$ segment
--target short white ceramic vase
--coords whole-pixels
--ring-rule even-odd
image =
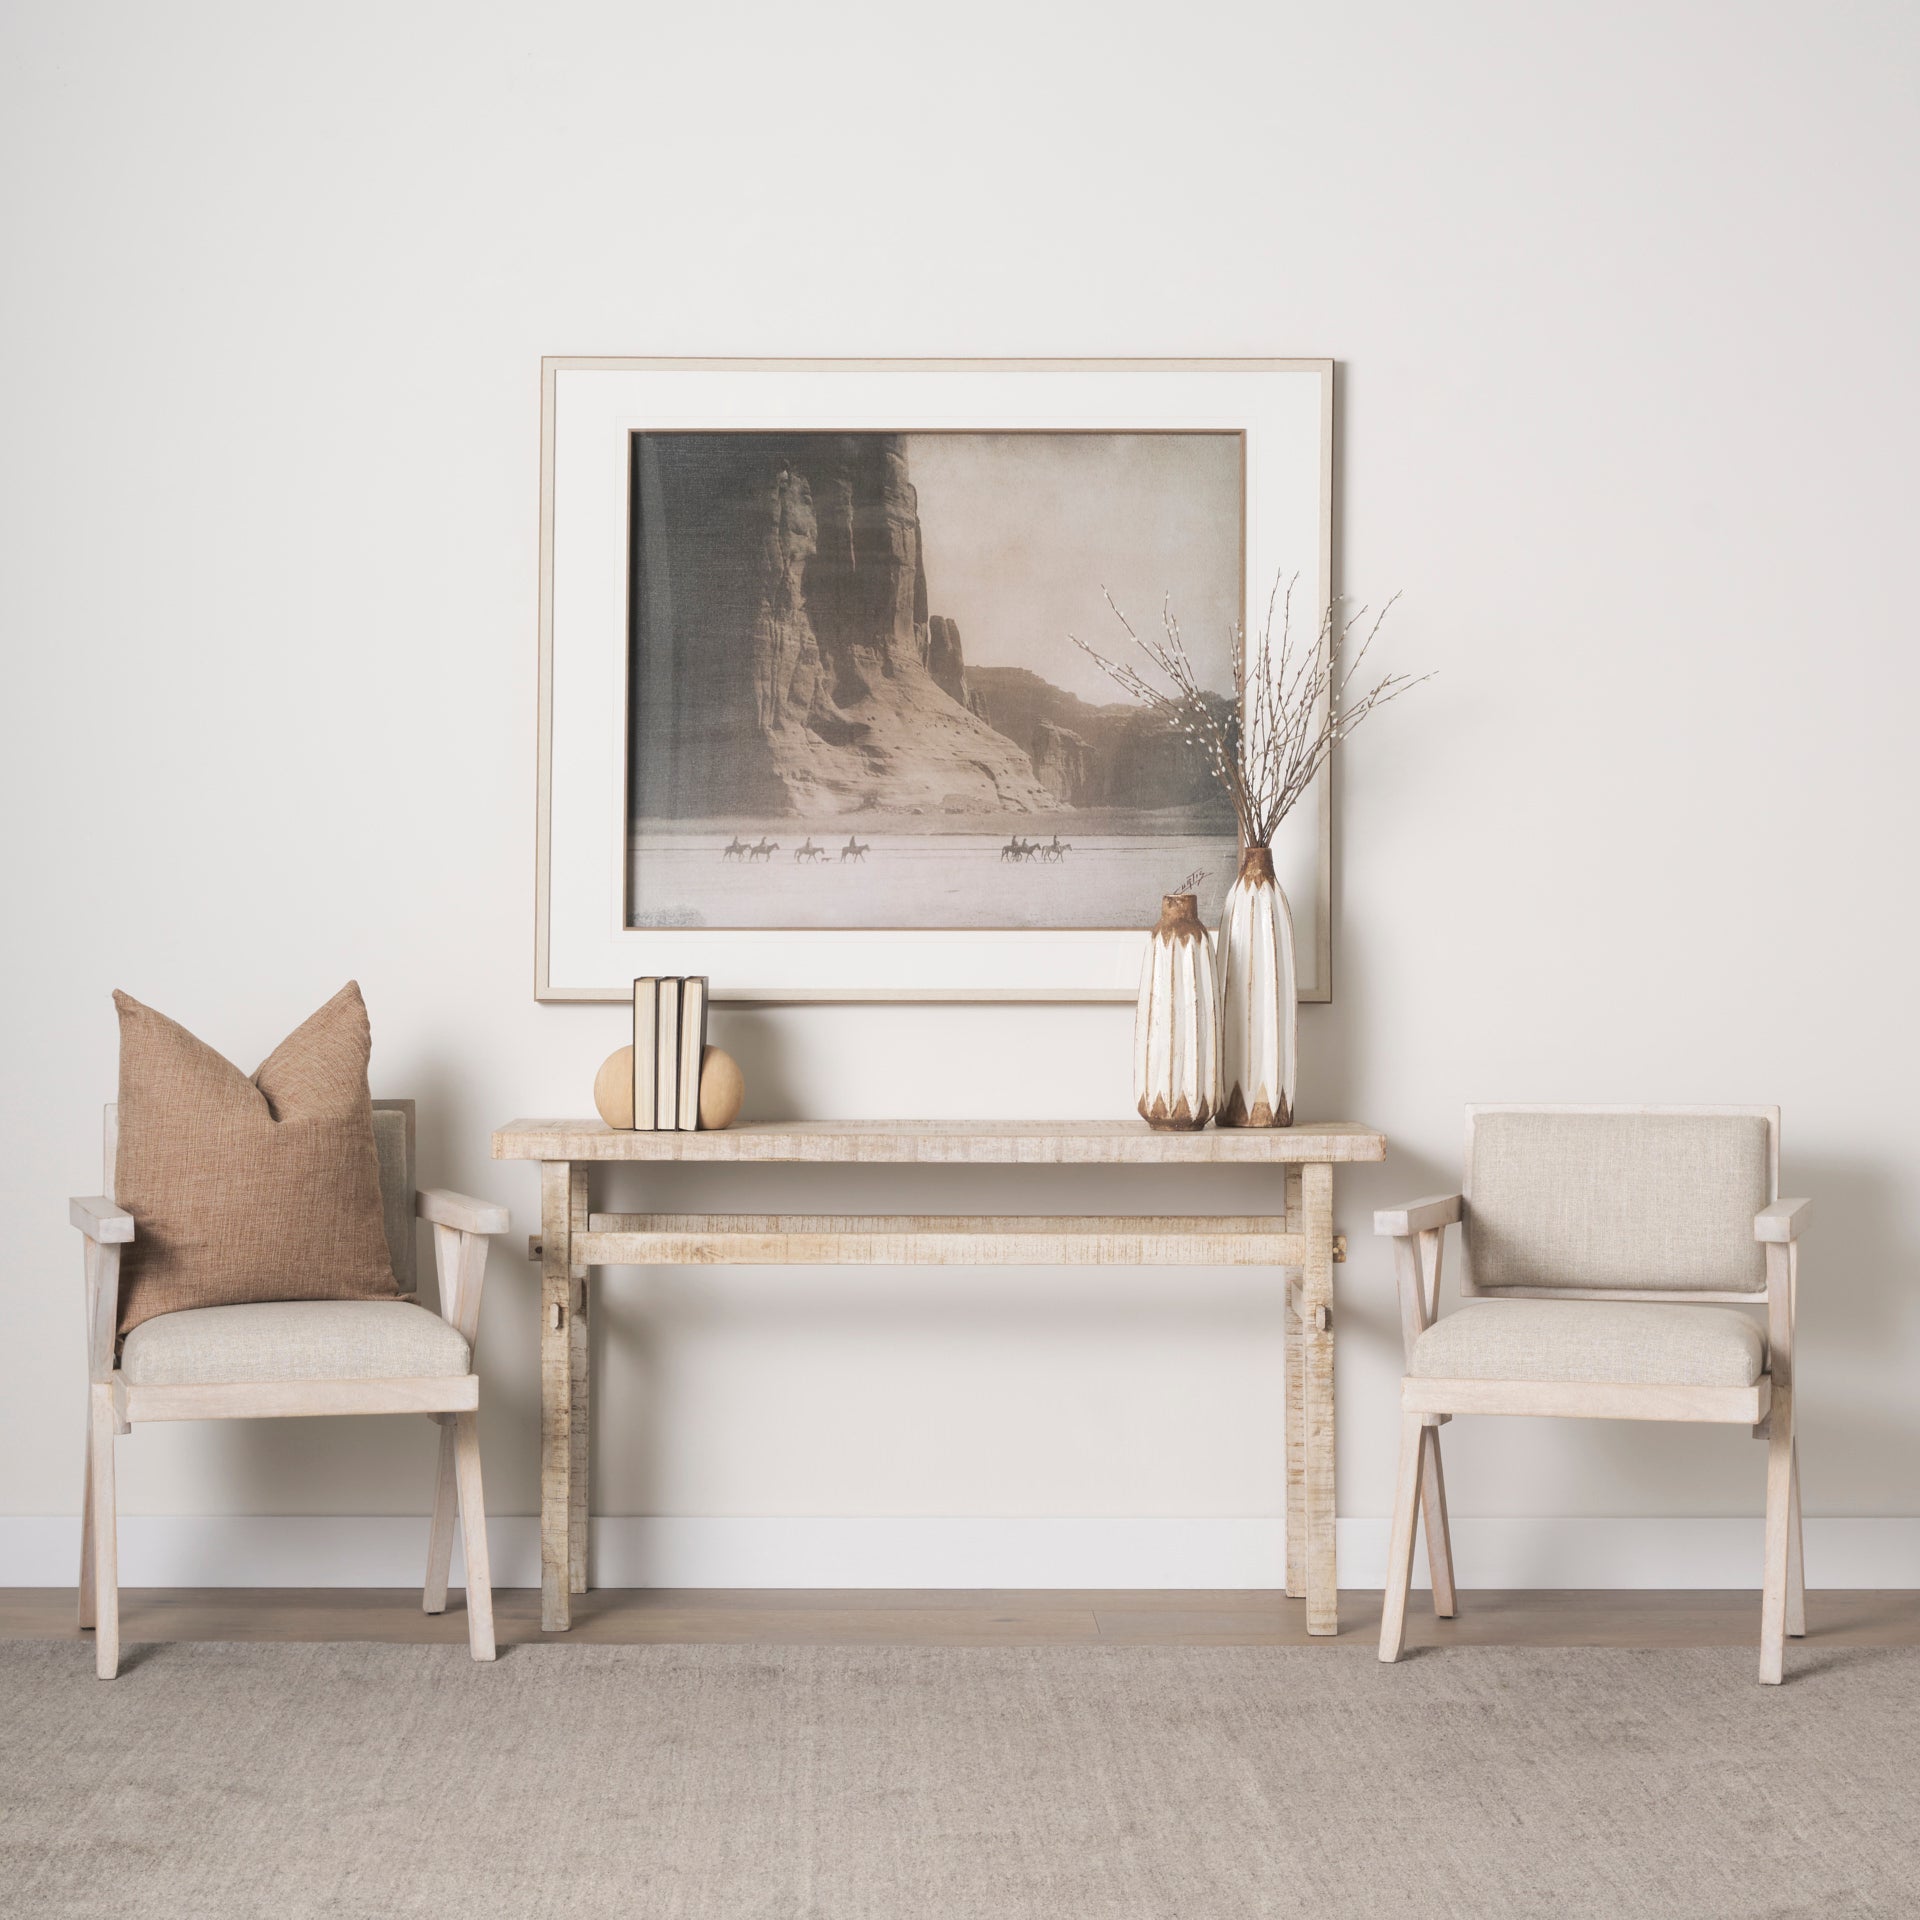
[[[1220,1054],[1218,1041],[1216,980],[1207,933],[1198,917],[1195,894],[1164,895],[1160,922],[1149,937],[1139,990],[1134,1041],[1135,1087],[1139,1112],[1151,1127],[1163,1130],[1195,1130],[1205,1127],[1218,1106]]]
[[[1277,881],[1269,847],[1245,848],[1238,872],[1226,896],[1219,933],[1221,1097],[1218,1125],[1235,1127],[1288,1127],[1294,1121],[1297,1056],[1297,977],[1290,905]]]

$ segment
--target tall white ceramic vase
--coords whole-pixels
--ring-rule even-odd
[[[1161,919],[1148,940],[1137,1004],[1134,1044],[1136,1093],[1139,1113],[1154,1129],[1195,1130],[1205,1127],[1218,1106],[1219,1064],[1216,981],[1207,932],[1198,918],[1195,894],[1164,895]]]
[[[1220,1031],[1222,1096],[1218,1124],[1237,1127],[1287,1127],[1294,1121],[1297,1056],[1297,977],[1290,905],[1277,881],[1269,847],[1245,848],[1237,876],[1226,896],[1218,942],[1221,982]]]

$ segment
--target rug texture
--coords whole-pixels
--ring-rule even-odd
[[[0,1907],[7,1915],[230,1920],[415,1916],[552,1920],[1275,1920],[1275,1916],[1735,1920],[1920,1915],[1920,1650],[1794,1651],[1785,1688],[1755,1686],[1752,1651],[1465,1650],[1418,1653],[1396,1668],[1338,1649],[1008,1649],[518,1646],[479,1668],[458,1647],[198,1644],[136,1649],[114,1683],[93,1679],[89,1644],[45,1641],[0,1644]]]

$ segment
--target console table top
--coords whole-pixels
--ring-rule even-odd
[[[610,1129],[599,1119],[524,1118],[511,1121],[491,1136],[494,1159],[565,1162],[846,1163],[888,1164],[1237,1165],[1374,1162],[1385,1159],[1386,1136],[1357,1122],[1303,1122],[1286,1129],[1216,1128],[1187,1132],[1153,1130],[1137,1119],[986,1120],[833,1120],[745,1122],[719,1131],[639,1131]]]

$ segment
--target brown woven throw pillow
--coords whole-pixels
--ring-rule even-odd
[[[367,1074],[371,1029],[357,983],[350,983],[278,1046],[251,1079],[184,1028],[121,992],[114,993],[122,1031],[115,1200],[136,1217],[136,1237],[121,1256],[121,1332],[157,1315],[182,1309],[260,1301],[398,1297],[385,1234]]]

